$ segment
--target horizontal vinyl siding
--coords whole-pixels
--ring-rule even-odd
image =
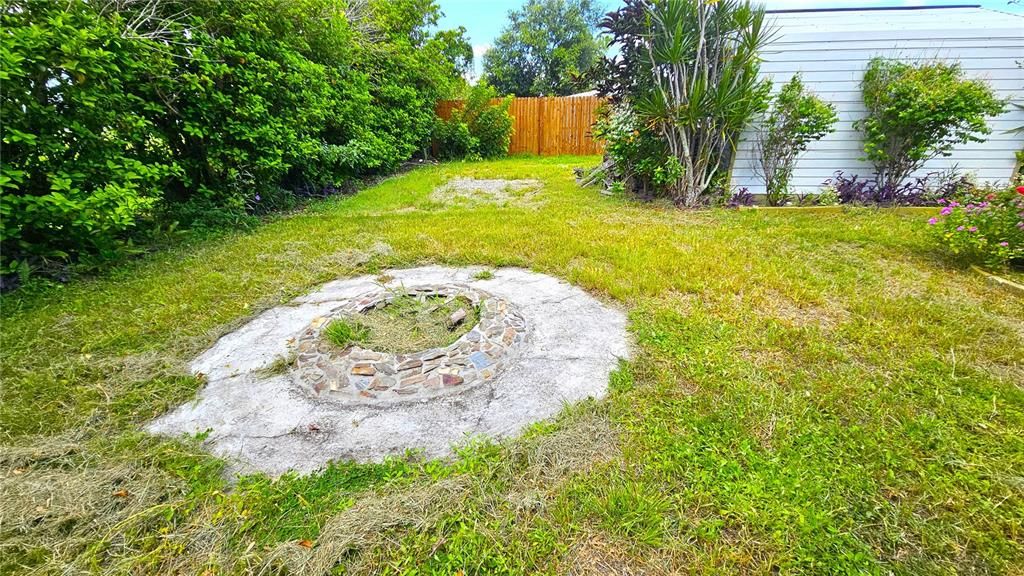
[[[837,170],[869,177],[874,170],[862,159],[861,137],[852,124],[865,114],[859,83],[869,59],[880,56],[916,61],[936,60],[959,61],[968,77],[984,79],[1001,97],[1024,103],[1024,72],[1015,62],[1024,58],[1024,18],[981,9],[943,9],[939,10],[776,14],[777,38],[763,53],[762,75],[773,80],[775,90],[800,71],[808,89],[836,105],[839,118],[836,132],[815,143],[800,159],[791,185],[799,192],[814,191]],[[1008,112],[988,122],[993,131],[984,142],[958,146],[950,157],[932,159],[918,175],[947,170],[954,166],[964,172],[972,172],[982,181],[1006,181],[1015,163],[1015,152],[1024,146],[1024,136],[1005,133],[1024,124],[1024,111],[1011,107]],[[747,134],[739,147],[733,183],[763,194],[763,186],[754,174],[751,135]]]

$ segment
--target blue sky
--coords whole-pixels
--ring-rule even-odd
[[[477,59],[476,63],[478,71],[481,64],[480,57],[498,35],[505,24],[507,12],[519,8],[526,0],[438,0],[444,15],[440,24],[442,28],[465,27],[472,42]],[[979,4],[987,8],[1024,13],[1024,5],[1009,6],[1006,0],[831,0],[764,0],[768,9],[899,6],[920,6],[962,4]],[[604,5],[610,9],[622,4],[619,0],[604,0]]]

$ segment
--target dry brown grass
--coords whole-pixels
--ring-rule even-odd
[[[321,575],[342,564],[346,566],[346,573],[361,574],[376,573],[386,561],[386,554],[397,546],[396,532],[427,534],[443,517],[471,509],[486,516],[497,516],[510,510],[524,518],[544,513],[561,486],[570,478],[616,458],[619,452],[616,433],[605,412],[587,405],[570,410],[572,414],[563,425],[551,433],[531,435],[507,445],[508,451],[500,467],[481,477],[474,474],[459,474],[428,484],[394,486],[362,496],[353,506],[329,519],[324,525],[314,546],[308,549],[293,542],[276,546],[265,559],[261,570],[270,573],[282,568],[293,574]],[[496,491],[488,487],[496,485],[504,488]],[[375,551],[374,555],[363,555],[364,551]]]

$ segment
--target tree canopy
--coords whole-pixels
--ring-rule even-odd
[[[579,78],[602,56],[605,44],[597,30],[603,9],[589,0],[529,0],[522,9],[509,12],[509,22],[490,49],[484,55],[484,78],[501,93],[520,96],[567,95],[586,88]]]

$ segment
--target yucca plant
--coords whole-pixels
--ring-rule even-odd
[[[671,155],[680,165],[676,180],[665,187],[679,205],[694,206],[713,191],[715,182],[727,181],[741,133],[755,115],[765,109],[771,82],[758,78],[760,63],[759,52],[770,40],[772,33],[766,24],[764,8],[747,0],[653,0],[642,2],[645,30],[641,37],[643,49],[636,51],[639,73],[650,75],[650,83],[642,82],[635,85],[646,89],[631,98],[633,108],[640,119],[661,135]]]

